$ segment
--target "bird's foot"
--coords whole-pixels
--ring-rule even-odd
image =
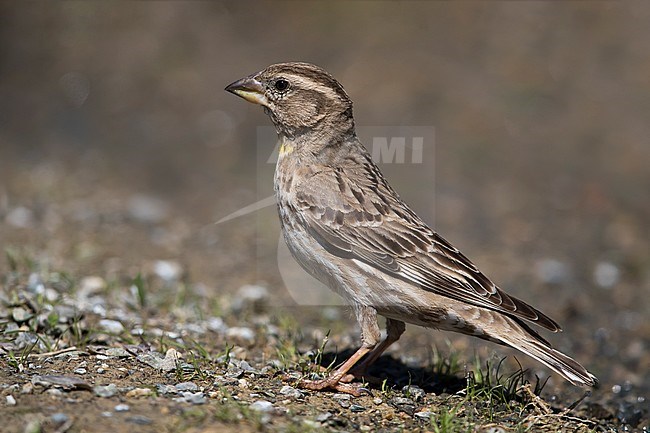
[[[366,394],[371,395],[371,392],[361,384],[343,383],[340,378],[333,376],[319,380],[301,380],[298,384],[299,387],[307,389],[320,391],[321,390],[331,389],[343,393],[350,394],[356,397]]]
[[[366,370],[360,371],[354,370],[349,373],[343,376],[340,380],[340,382],[345,383],[350,383],[356,379],[360,379],[368,383],[376,385],[380,385],[383,381],[383,379],[374,376],[368,375]]]

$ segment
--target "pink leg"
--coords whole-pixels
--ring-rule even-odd
[[[299,385],[304,388],[313,390],[334,389],[340,392],[352,394],[356,396],[361,395],[362,392],[360,388],[349,384],[341,382],[341,378],[365,355],[370,351],[370,348],[362,346],[347,361],[326,378],[321,380],[302,380]]]
[[[387,318],[386,328],[387,330],[387,336],[366,358],[363,362],[353,369],[353,371],[341,378],[341,382],[350,382],[356,378],[365,376],[368,369],[389,347],[399,339],[405,330],[405,322]]]
[[[361,395],[363,390],[360,386],[356,386],[346,383],[342,383],[341,380],[355,364],[369,352],[377,347],[380,337],[380,333],[376,318],[376,310],[371,307],[367,307],[356,305],[355,308],[357,319],[361,327],[362,339],[362,345],[349,359],[326,378],[321,380],[303,380],[298,384],[305,388],[315,390],[332,389],[357,396]]]

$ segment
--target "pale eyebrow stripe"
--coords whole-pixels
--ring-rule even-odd
[[[286,73],[281,76],[290,81],[298,84],[307,89],[314,90],[320,93],[324,94],[330,99],[339,99],[341,95],[340,95],[329,85],[319,80],[313,79],[310,77],[306,77],[303,75],[299,75],[290,73]]]

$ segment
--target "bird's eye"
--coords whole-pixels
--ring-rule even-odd
[[[281,92],[287,90],[289,87],[289,82],[286,80],[281,78],[281,79],[276,80],[274,84],[275,89]]]

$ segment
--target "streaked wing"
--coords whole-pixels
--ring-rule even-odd
[[[554,332],[561,329],[556,322],[524,302],[506,294],[478,270],[474,264],[457,249],[427,226],[399,197],[388,184],[366,152],[363,157],[356,157],[330,171],[319,172],[311,179],[295,187],[295,204],[308,231],[327,251],[340,257],[359,260],[393,276],[432,292],[477,306],[489,308],[531,321]]]

